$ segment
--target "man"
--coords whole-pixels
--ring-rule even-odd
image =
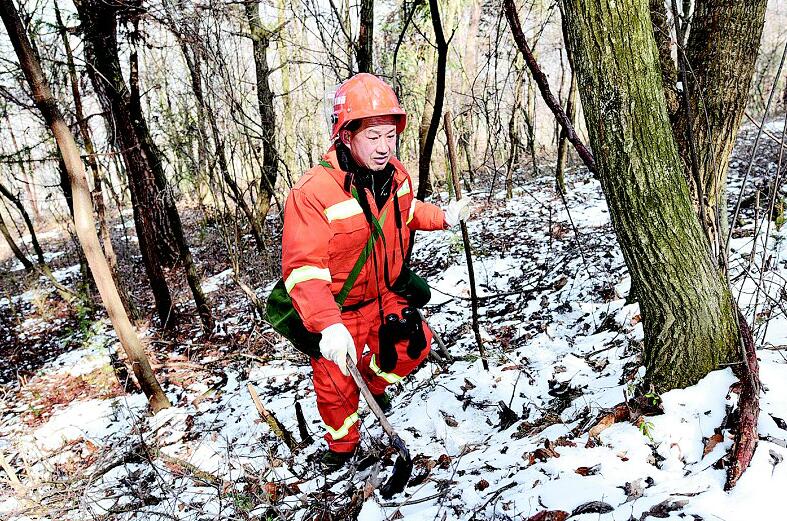
[[[380,405],[388,409],[391,403],[384,389],[413,371],[429,352],[432,334],[420,317],[413,323],[413,308],[409,308],[407,300],[390,290],[402,270],[412,230],[440,230],[456,224],[468,215],[467,199],[451,203],[445,211],[436,206],[415,199],[410,177],[394,154],[397,135],[405,129],[406,115],[392,89],[376,76],[363,73],[350,78],[339,87],[334,97],[332,137],[334,142],[319,164],[306,172],[290,191],[285,207],[282,246],[282,271],[286,289],[307,330],[322,334],[319,343],[320,358],[311,358],[318,409],[327,429],[326,439],[329,449],[322,458],[323,467],[330,470],[338,468],[350,459],[359,442],[358,417],[359,391],[346,366],[347,354],[354,361]],[[398,320],[394,325],[408,323],[414,333],[398,335],[380,326],[391,314]],[[348,278],[353,285],[343,290]]]

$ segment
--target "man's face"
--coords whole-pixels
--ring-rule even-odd
[[[395,152],[396,140],[396,119],[391,117],[383,118],[368,118],[363,120],[359,129],[354,132],[344,130],[341,134],[342,141],[350,150],[355,161],[361,166],[373,171],[379,171],[384,169]]]

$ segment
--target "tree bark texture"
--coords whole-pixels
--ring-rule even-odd
[[[763,29],[767,0],[696,0],[685,54],[687,72],[686,79],[689,111],[681,110],[673,127],[681,155],[686,165],[691,165],[688,137],[692,135],[695,145],[698,171],[694,174],[701,186],[694,188],[694,198],[713,246],[719,256],[724,255],[723,242],[726,238],[727,220],[726,210],[722,204],[727,181],[728,161],[746,105]]]
[[[663,92],[658,50],[654,41],[647,0],[620,2],[613,0],[567,0],[564,5],[569,36],[568,45],[573,58],[590,138],[603,188],[620,245],[639,297],[645,332],[645,353],[646,379],[658,391],[691,385],[722,364],[739,361],[738,334],[733,301],[725,279],[708,251],[706,238],[694,211],[682,161],[671,128]]]
[[[120,149],[126,168],[137,234],[143,261],[156,303],[157,312],[163,325],[168,325],[172,309],[172,301],[163,270],[163,266],[171,266],[177,258],[178,248],[166,202],[167,189],[159,152],[152,140],[138,103],[133,103],[131,94],[122,74],[119,60],[116,29],[118,5],[95,0],[77,0],[75,4],[82,24],[85,43],[85,53],[90,79],[106,114],[110,137]]]
[[[255,0],[244,4],[245,11],[251,34],[255,67],[257,97],[260,115],[260,124],[262,132],[263,164],[256,207],[256,216],[260,223],[263,222],[270,208],[270,202],[273,195],[277,179],[280,159],[276,146],[276,117],[273,104],[274,96],[269,83],[270,70],[267,60],[267,50],[269,46],[271,37],[276,31],[267,31],[261,24],[259,8],[259,2]]]
[[[34,100],[56,140],[71,181],[75,209],[74,222],[77,235],[88,261],[102,300],[121,344],[131,362],[135,375],[147,397],[154,413],[171,405],[157,381],[137,335],[129,320],[112,279],[108,264],[102,252],[96,231],[91,199],[85,175],[84,166],[75,141],[57,105],[35,54],[30,44],[12,0],[0,0],[0,13],[33,95]]]
[[[356,49],[356,58],[359,73],[373,73],[373,46],[374,12],[374,0],[360,0],[360,16],[358,38]]]
[[[671,121],[676,117],[680,104],[678,99],[677,82],[677,70],[675,62],[672,57],[672,47],[675,43],[667,14],[667,8],[664,0],[649,0],[650,13],[654,37],[658,49],[664,92]]]

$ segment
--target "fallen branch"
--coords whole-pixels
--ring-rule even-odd
[[[298,444],[291,433],[276,419],[274,415],[265,409],[257,393],[251,383],[247,383],[248,390],[261,417],[269,426],[272,432],[278,437],[284,441],[291,453],[295,454],[298,450]]]
[[[0,450],[0,466],[5,472],[8,476],[9,481],[10,485],[16,490],[19,491],[25,490],[21,483],[14,469],[6,459],[4,453]]]
[[[737,364],[732,367],[740,381],[740,393],[738,403],[739,414],[738,426],[736,430],[734,443],[730,455],[730,464],[727,471],[727,478],[724,489],[728,491],[732,489],[748,467],[756,449],[758,441],[757,426],[760,409],[759,404],[759,393],[760,389],[759,370],[752,332],[744,316],[738,311],[741,338],[744,348],[745,364]]]
[[[757,121],[747,112],[745,112],[746,118],[759,130],[761,130],[764,135],[773,141],[781,147],[787,149],[787,145],[782,144],[781,138],[775,136],[772,132],[765,128]]]
[[[164,453],[158,450],[156,456],[171,466],[175,466],[187,471],[196,478],[204,482],[213,486],[217,486],[222,484],[223,480],[217,476],[202,469],[193,464],[181,459]]]

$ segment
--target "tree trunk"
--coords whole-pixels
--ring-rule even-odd
[[[431,157],[438,128],[442,115],[445,88],[448,47],[444,34],[437,0],[429,0],[430,12],[437,48],[437,68],[433,109],[429,126],[423,142],[423,147],[419,156],[419,185],[416,198],[423,200],[431,189],[430,178]]]
[[[623,3],[612,0],[568,0],[564,5],[569,36],[568,45],[573,58],[590,138],[600,178],[620,245],[634,284],[638,289],[645,332],[645,353],[646,379],[658,391],[691,385],[722,364],[740,360],[738,348],[739,334],[734,314],[736,309],[724,277],[708,250],[707,240],[694,211],[681,160],[672,132],[663,92],[658,50],[654,41],[647,0],[637,0]]]
[[[521,143],[517,129],[517,115],[521,110],[521,96],[523,75],[518,73],[515,82],[515,87],[514,98],[508,123],[508,133],[510,149],[506,167],[506,175],[505,182],[506,198],[510,200],[513,196],[513,172],[519,156],[519,150]]]
[[[291,91],[291,76],[296,73],[295,66],[290,65],[290,59],[299,60],[299,44],[291,39],[296,37],[295,31],[291,31],[283,38],[278,38],[277,47],[281,61],[284,65],[281,70],[281,82],[283,107],[282,128],[282,146],[284,150],[284,163],[287,174],[290,178],[297,169],[295,156],[298,140],[294,126],[293,109],[293,100],[295,93]],[[278,17],[277,21],[280,26],[286,23],[288,2],[284,0],[277,0]]]
[[[434,103],[436,88],[436,81],[432,77],[426,86],[426,90],[423,105],[423,109],[419,126],[419,158],[424,156],[429,131],[434,110]],[[418,194],[423,193],[423,197],[429,196],[433,193],[433,189],[430,176],[427,174],[425,178],[421,178],[419,173],[419,187]],[[431,54],[431,48],[426,51]],[[419,172],[420,170],[420,159],[419,161]]]
[[[88,64],[88,74],[108,119],[107,124],[110,133],[110,141],[117,143],[124,160],[139,244],[146,271],[153,293],[159,318],[164,328],[170,324],[172,301],[163,270],[164,266],[171,266],[177,258],[177,246],[165,202],[166,186],[159,153],[152,140],[138,103],[133,103],[131,94],[122,75],[118,54],[116,27],[118,5],[95,0],[76,0],[76,5],[84,32],[86,60]]]
[[[270,43],[270,39],[282,26],[273,31],[268,31],[263,28],[260,19],[259,0],[245,2],[244,6],[253,44],[253,53],[255,66],[257,98],[260,115],[260,124],[262,131],[263,161],[264,161],[257,199],[256,208],[256,216],[260,224],[264,223],[265,218],[270,208],[270,202],[273,195],[277,179],[280,158],[276,146],[276,117],[273,104],[274,97],[269,84],[270,69],[267,60],[267,50]]]
[[[66,28],[63,22],[57,1],[54,5],[56,20],[66,54],[67,65],[72,94],[74,98],[75,113],[79,129],[87,155],[87,162],[93,176],[93,200],[99,224],[100,236],[104,253],[110,267],[115,284],[118,289],[126,311],[131,311],[128,296],[124,290],[118,274],[117,259],[111,239],[110,229],[107,222],[103,192],[103,181],[96,157],[95,150],[87,120],[84,115],[80,88],[72,51]]]
[[[153,374],[149,361],[126,314],[111,275],[106,259],[103,255],[95,228],[91,199],[86,180],[84,168],[76,143],[57,106],[39,63],[32,49],[12,0],[0,0],[0,13],[32,92],[36,104],[55,138],[65,163],[71,182],[75,208],[74,221],[77,235],[88,261],[101,297],[119,340],[132,364],[135,375],[147,397],[154,413],[171,405]]]
[[[672,57],[672,48],[675,43],[667,14],[666,4],[664,0],[649,0],[649,6],[653,32],[658,51],[664,92],[671,121],[676,117],[680,106],[676,84],[677,80],[677,71],[675,63]]]
[[[724,205],[728,162],[746,106],[759,47],[768,0],[697,0],[691,20],[691,29],[686,47],[685,81],[689,111],[681,110],[673,127],[681,155],[686,165],[692,166],[689,139],[693,137],[696,153],[696,171],[690,177],[694,199],[720,266],[726,266],[725,251],[726,232],[728,228],[726,209]]]
[[[373,40],[374,18],[374,0],[360,0],[360,16],[358,38],[356,49],[356,58],[359,73],[373,73]]]
[[[0,233],[5,239],[13,253],[22,264],[27,272],[33,271],[34,267],[31,262],[21,250],[14,240],[1,214],[0,215]]]
[[[166,181],[160,160],[161,155],[149,134],[145,133],[144,135],[155,155],[151,156],[158,160],[154,169],[157,182],[163,188],[162,195],[163,203],[179,256],[178,258],[183,264],[188,284],[191,292],[206,335],[211,335],[214,325],[212,315],[199,278],[187,240],[184,233],[182,223],[174,199],[171,187]],[[135,18],[133,22],[134,31],[129,34],[132,45],[130,74],[132,114],[136,121],[145,122],[142,111],[139,85],[138,62],[136,41],[138,37],[138,19]]]

